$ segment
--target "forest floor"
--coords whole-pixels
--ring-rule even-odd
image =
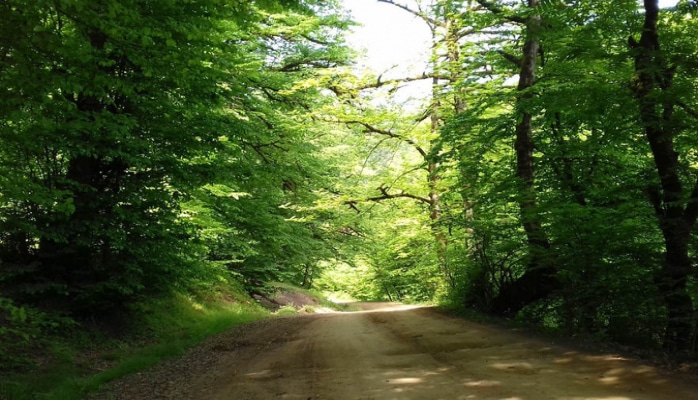
[[[114,381],[92,399],[184,399],[211,400],[215,399],[266,400],[270,399],[337,400],[399,399],[550,400],[633,400],[698,399],[698,381],[680,373],[667,371],[616,355],[588,353],[505,328],[488,326],[445,315],[432,308],[409,306],[392,303],[356,303],[363,311],[306,315],[263,320],[239,327],[208,339],[179,358],[168,360],[149,370]]]

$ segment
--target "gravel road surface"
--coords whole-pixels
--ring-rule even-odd
[[[363,312],[320,314],[258,321],[211,338],[179,358],[166,361],[152,369],[114,382],[95,399],[154,400],[159,399],[240,400],[300,399],[305,400],[438,399],[510,400],[698,400],[698,382],[614,355],[587,354],[504,329],[474,323],[444,315],[432,309],[389,303],[360,303]]]

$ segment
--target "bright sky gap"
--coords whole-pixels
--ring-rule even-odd
[[[348,38],[350,44],[358,49],[365,49],[365,57],[359,64],[380,74],[385,72],[387,76],[399,76],[406,73],[420,73],[425,69],[429,59],[430,33],[428,28],[423,22],[406,12],[392,5],[373,0],[344,0],[344,7],[351,12],[354,19],[362,25],[354,28],[353,32]],[[659,0],[660,7],[671,7],[677,4],[677,0]],[[415,4],[415,1],[409,1],[401,0],[400,4]]]

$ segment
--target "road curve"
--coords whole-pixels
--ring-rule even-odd
[[[137,400],[144,399],[251,400],[287,399],[318,400],[420,399],[527,400],[669,400],[698,399],[698,384],[681,377],[613,355],[591,355],[553,345],[512,332],[446,316],[431,309],[388,303],[362,303],[363,312],[323,314],[261,321],[210,339],[181,358],[164,363],[156,368],[116,382],[96,398]]]

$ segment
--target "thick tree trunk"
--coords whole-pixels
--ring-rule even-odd
[[[112,151],[108,144],[102,143],[102,136],[109,136],[109,132],[85,131],[81,138],[86,147],[91,145],[96,155],[71,154],[66,172],[64,190],[71,192],[73,211],[67,218],[53,221],[55,237],[45,237],[40,240],[38,255],[41,265],[42,277],[50,282],[66,285],[70,298],[72,310],[80,312],[83,308],[92,306],[80,300],[76,302],[91,286],[107,281],[120,273],[113,267],[119,263],[113,251],[112,240],[105,227],[113,223],[114,208],[119,201],[118,197],[127,168],[126,164],[122,159],[103,156],[98,154]],[[79,93],[75,101],[76,108],[89,120],[95,115],[107,110],[115,112],[105,101],[92,94]],[[107,38],[105,34],[96,30],[86,31],[93,49],[100,51],[104,49]],[[107,74],[113,73],[105,67],[100,72]]]
[[[517,280],[501,288],[491,307],[491,311],[496,314],[514,314],[527,305],[548,296],[557,286],[556,272],[547,259],[547,253],[550,247],[549,242],[541,224],[537,210],[534,173],[532,113],[523,108],[519,114],[519,120],[516,126],[516,136],[515,147],[517,159],[516,174],[521,183],[519,206],[523,226],[526,234],[529,251],[529,260],[525,273]],[[520,105],[533,97],[529,90],[535,84],[536,78],[537,59],[539,51],[538,33],[541,27],[541,16],[533,15],[528,18],[525,31],[526,39],[524,46],[517,90],[521,93],[517,100]],[[539,5],[539,0],[529,0],[528,5],[531,9]]]
[[[657,283],[667,309],[667,324],[664,343],[666,349],[672,351],[682,351],[691,350],[692,327],[693,305],[692,300],[687,291],[688,276],[691,272],[692,265],[688,253],[688,244],[690,236],[690,231],[685,223],[678,221],[683,227],[673,230],[669,228],[663,229],[666,247],[666,255],[661,277]]]
[[[660,183],[661,189],[653,192],[651,196],[665,244],[665,258],[657,285],[667,310],[667,323],[664,343],[666,349],[673,351],[691,350],[693,303],[686,289],[688,278],[693,268],[688,252],[690,237],[698,215],[698,183],[694,188],[686,204],[685,200],[687,196],[680,179],[678,154],[674,148],[674,137],[673,119],[674,111],[673,96],[664,94],[671,89],[674,69],[668,66],[665,57],[661,52],[657,25],[659,14],[658,0],[644,0],[645,16],[643,30],[639,43],[631,37],[629,42],[634,52],[636,74],[633,89],[639,104],[640,117],[652,152]]]
[[[125,165],[119,161],[105,162],[96,157],[84,156],[77,156],[70,160],[66,178],[72,184],[67,190],[71,190],[74,210],[66,220],[56,221],[55,232],[65,232],[65,236],[54,238],[42,238],[39,248],[39,256],[42,266],[43,276],[52,282],[66,284],[69,291],[80,292],[87,286],[102,280],[109,279],[109,275],[116,271],[108,271],[107,265],[113,264],[115,260],[109,236],[101,229],[111,218],[120,188],[120,179],[125,172]]]

